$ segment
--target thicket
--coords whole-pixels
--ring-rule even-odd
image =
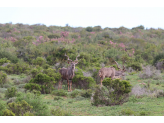
[[[99,105],[107,105],[105,106],[112,105],[118,105],[122,104],[127,101],[129,94],[131,91],[131,87],[132,87],[129,81],[123,80],[122,81],[119,79],[112,80],[109,78],[105,78],[102,83],[103,83],[104,86],[103,87],[97,86],[96,87],[93,95],[92,96],[91,101],[92,105],[98,106]]]

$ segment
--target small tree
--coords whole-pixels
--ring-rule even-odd
[[[92,97],[92,104],[97,106],[98,105],[118,105],[124,103],[128,97],[129,93],[131,90],[131,86],[130,82],[126,81],[127,80],[122,80],[122,81],[119,79],[112,80],[109,78],[105,78],[102,83],[103,83],[104,86],[102,87],[98,86],[96,87],[94,95]]]

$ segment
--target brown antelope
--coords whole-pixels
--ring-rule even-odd
[[[62,84],[63,80],[67,80],[68,87],[68,91],[72,91],[72,78],[73,78],[75,74],[74,73],[75,69],[75,65],[79,62],[78,61],[77,57],[81,56],[79,55],[75,58],[77,59],[73,61],[70,59],[69,58],[66,54],[64,55],[68,57],[68,64],[71,64],[71,66],[67,68],[61,68],[59,71],[59,72],[61,75],[61,80],[58,85],[58,90],[62,88]],[[69,82],[70,79],[70,84]]]
[[[100,69],[99,71],[99,75],[101,79],[101,85],[102,87],[102,82],[105,77],[108,77],[112,79],[112,80],[118,78],[122,78],[120,77],[124,76],[124,72],[126,71],[124,65],[124,61],[123,64],[123,69],[122,69],[119,67],[117,62],[115,61],[116,64],[119,70],[115,70],[115,68],[113,67],[105,68],[105,67]]]

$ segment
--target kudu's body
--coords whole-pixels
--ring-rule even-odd
[[[68,87],[68,91],[72,91],[72,80],[75,74],[74,73],[75,69],[75,65],[79,62],[78,61],[77,57],[79,57],[79,55],[77,56],[75,61],[74,62],[70,59],[69,58],[67,55],[64,55],[68,57],[68,64],[71,64],[71,66],[67,68],[61,68],[59,71],[59,72],[61,75],[61,81],[59,82],[58,89],[61,89],[62,88],[62,84],[63,80],[67,80]],[[70,80],[70,84],[69,82]]]
[[[105,77],[108,77],[112,79],[115,77],[115,68],[114,67],[104,68],[106,67],[102,68],[99,70],[99,75],[101,79],[101,85],[102,87],[102,82]]]
[[[102,87],[102,82],[105,77],[108,77],[112,79],[112,80],[115,79],[120,78],[120,80],[123,75],[124,77],[124,72],[126,71],[124,65],[124,61],[123,64],[123,69],[122,69],[119,67],[117,62],[115,61],[116,64],[119,70],[115,70],[115,68],[113,67],[105,68],[105,67],[100,69],[99,71],[99,75],[101,79],[101,85]]]

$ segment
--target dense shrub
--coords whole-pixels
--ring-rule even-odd
[[[81,96],[87,98],[91,98],[93,91],[92,89],[89,89],[85,90],[81,92]]]
[[[16,102],[21,102],[19,101],[25,100],[29,105],[33,107],[32,109],[32,113],[37,116],[49,116],[50,114],[50,112],[47,104],[45,103],[44,102],[42,98],[40,98],[42,97],[38,95],[33,93],[26,93],[28,94],[22,93],[18,93],[17,95]]]
[[[15,97],[17,93],[17,89],[14,87],[10,87],[12,88],[8,88],[5,93],[5,97],[8,98]]]
[[[5,72],[0,71],[0,86],[3,87],[3,86],[7,81],[7,74],[3,73]]]
[[[48,38],[52,39],[55,38],[53,39],[60,38],[60,35],[58,34],[52,34],[47,36],[49,37]]]
[[[142,70],[142,67],[140,63],[138,62],[133,62],[131,63],[130,63],[126,66],[129,67],[130,67],[135,70],[140,71]]]
[[[80,92],[77,90],[73,90],[75,91],[71,92],[71,97],[74,98],[79,95]]]
[[[0,65],[3,65],[5,63],[11,63],[9,62],[11,61],[6,58],[1,58],[0,61]]]
[[[92,32],[93,28],[92,27],[88,27],[87,26],[86,31],[91,32]]]
[[[4,102],[0,100],[0,116],[2,116],[4,114],[3,111],[4,110],[6,109],[6,105],[5,102]]]
[[[45,64],[46,63],[45,59],[41,57],[37,57],[36,60],[34,60],[31,62],[35,65],[37,65],[41,66]]]
[[[56,82],[54,78],[42,73],[40,73],[36,75],[35,78],[32,78],[29,83],[28,82],[25,86],[25,89],[32,91],[34,89],[40,91],[41,91],[42,94],[52,93],[50,92],[55,88],[53,87]]]
[[[28,115],[25,113],[31,112],[31,111],[33,107],[28,104],[25,100],[23,100],[20,102],[14,103],[16,102],[10,103],[8,104],[9,110],[10,110],[17,116],[23,116],[24,114]]]
[[[22,73],[27,73],[30,69],[30,68],[29,64],[23,63],[18,63],[14,64],[9,64],[6,66],[2,68],[6,73],[11,74],[17,74],[18,75]]]
[[[2,51],[4,50],[0,51],[0,58],[6,58],[12,62],[13,63],[17,63],[18,61],[17,55],[16,57],[12,52],[6,51]]]
[[[3,110],[3,116],[15,116],[15,114],[10,110],[7,109]]]
[[[126,101],[127,101],[128,96],[130,91],[131,91],[131,87],[130,82],[123,80],[122,81],[119,79],[112,80],[109,78],[105,78],[102,83],[106,87],[102,87],[96,86],[96,87],[95,91],[92,97],[92,105],[118,105],[124,103]]]

